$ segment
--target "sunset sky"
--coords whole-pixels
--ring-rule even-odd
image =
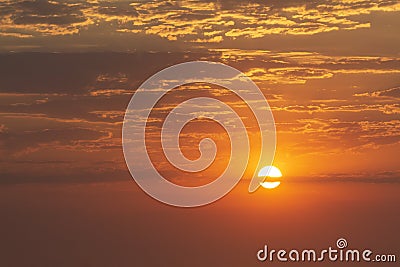
[[[0,192],[0,211],[6,215],[0,225],[3,240],[0,245],[7,255],[0,264],[6,266],[92,266],[162,266],[158,259],[149,259],[153,247],[161,251],[160,255],[172,266],[224,266],[221,255],[233,266],[260,266],[255,259],[255,252],[271,240],[279,246],[328,246],[344,235],[362,247],[375,247],[382,252],[400,253],[399,237],[400,169],[400,2],[388,0],[240,1],[130,1],[126,0],[32,1],[2,0],[0,4]],[[277,143],[274,164],[283,172],[282,185],[274,191],[259,190],[252,194],[247,193],[248,179],[254,171],[250,168],[237,189],[214,205],[188,211],[163,205],[148,197],[131,179],[123,157],[121,134],[125,110],[136,89],[150,76],[166,67],[193,60],[222,62],[243,72],[257,84],[268,101],[275,120]],[[167,164],[158,144],[159,134],[150,135],[150,154],[159,170],[168,179],[181,185],[199,185],[211,181],[223,171],[230,148],[223,130],[209,121],[197,121],[185,128],[181,137],[184,155],[194,159],[199,155],[196,144],[204,137],[213,137],[220,148],[214,165],[200,174],[192,176],[178,171]],[[211,96],[230,104],[251,125],[252,118],[241,101],[226,89],[204,84],[191,84],[177,89],[162,100],[153,114],[155,130],[159,128],[168,111],[188,97]],[[270,235],[260,235],[258,229],[283,226],[289,231],[278,230]],[[18,259],[24,244],[31,247],[28,257],[33,261]],[[191,244],[200,255],[190,252],[185,244]],[[257,136],[257,129],[249,126],[249,133]],[[238,234],[227,235],[222,229]],[[248,239],[241,227],[249,231]],[[245,216],[235,220],[237,213]],[[305,239],[316,242],[304,243]]]

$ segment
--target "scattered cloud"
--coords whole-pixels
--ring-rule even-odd
[[[93,21],[84,14],[85,10],[88,6],[87,3],[81,2],[72,2],[42,1],[39,0],[35,1],[3,1],[0,5],[1,22],[0,31],[13,34],[20,34],[24,36],[45,35],[66,35],[77,34],[82,29],[93,23]]]
[[[34,0],[16,1],[7,0],[0,4],[1,23],[0,30],[4,37],[22,38],[44,36],[77,35],[85,32],[92,33],[106,31],[110,34],[122,34],[158,36],[169,41],[178,41],[197,43],[219,43],[225,40],[241,38],[259,38],[270,35],[312,35],[320,33],[361,29],[371,27],[371,23],[363,17],[377,11],[386,12],[400,11],[400,4],[396,1],[389,0],[379,1],[347,1],[343,0],[331,1],[322,0],[305,3],[300,3],[296,1],[288,1],[283,4],[275,1],[270,2],[258,1],[251,3],[237,2],[230,4],[225,4],[218,1],[160,1],[93,1],[75,0],[66,2],[57,0],[49,1]]]

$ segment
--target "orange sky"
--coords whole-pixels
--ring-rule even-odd
[[[176,63],[199,59],[222,62],[237,68],[255,81],[268,100],[275,118],[277,130],[277,150],[275,164],[282,168],[286,176],[309,179],[321,177],[333,178],[397,180],[399,176],[398,161],[395,156],[399,149],[399,80],[400,74],[399,41],[399,5],[397,1],[360,1],[317,1],[313,2],[277,1],[247,3],[239,1],[209,1],[200,3],[191,1],[149,2],[105,1],[71,1],[67,3],[54,1],[3,1],[0,5],[2,20],[0,27],[1,74],[0,87],[0,132],[2,136],[0,151],[2,171],[11,180],[23,180],[50,179],[61,168],[66,177],[79,173],[95,173],[105,179],[112,173],[126,171],[121,154],[121,123],[126,104],[137,87],[153,73]],[[217,96],[218,91],[208,92]]]
[[[174,63],[205,58],[229,64],[248,74],[262,90],[270,104],[275,119],[277,131],[277,148],[275,164],[281,168],[286,176],[308,178],[353,178],[396,180],[399,174],[398,161],[395,156],[399,149],[399,112],[398,93],[399,61],[396,57],[356,56],[330,56],[314,52],[280,52],[232,50],[223,49],[200,52],[148,53],[143,52],[128,54],[114,53],[58,54],[1,54],[3,77],[0,82],[3,89],[0,97],[2,143],[1,152],[3,172],[14,179],[50,179],[61,168],[66,176],[81,173],[97,173],[107,179],[110,173],[126,171],[121,152],[121,124],[125,108],[135,88],[154,72]],[[175,93],[177,100],[171,99],[166,102],[171,105],[179,103],[185,95],[219,95],[219,90],[209,91],[199,88]],[[232,106],[242,104],[229,99]]]

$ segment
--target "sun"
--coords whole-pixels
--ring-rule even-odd
[[[277,167],[273,166],[265,166],[259,171],[258,176],[261,177],[266,177],[277,178],[282,177],[282,173],[281,172]],[[272,182],[266,181],[260,183],[262,187],[266,188],[267,189],[271,189],[275,188],[279,186],[281,182],[279,181],[274,181]]]

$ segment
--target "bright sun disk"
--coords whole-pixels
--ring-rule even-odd
[[[277,178],[282,177],[282,173],[281,172],[277,167],[273,166],[266,166],[261,169],[258,174],[259,177],[266,177]],[[279,186],[281,182],[279,181],[275,181],[271,182],[267,181],[264,181],[260,183],[262,187],[269,189],[271,189],[275,188]]]

